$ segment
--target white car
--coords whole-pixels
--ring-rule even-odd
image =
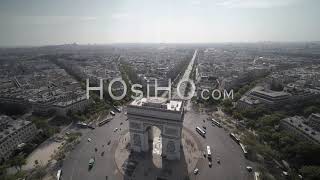
[[[289,173],[285,171],[284,172],[283,170],[282,175],[286,177],[289,176]]]
[[[114,131],[115,132],[119,129],[117,128],[115,128]]]
[[[86,139],[89,141],[87,142],[91,142],[91,138]]]
[[[252,167],[251,166],[247,166],[246,169],[249,171],[247,172],[251,172],[252,171]]]
[[[195,167],[194,172],[195,175],[198,174],[199,170],[200,169],[196,168]]]

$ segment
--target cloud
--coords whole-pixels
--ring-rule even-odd
[[[192,4],[190,5],[197,6],[201,4],[201,1],[199,0],[192,0],[190,3]]]
[[[217,2],[217,5],[220,6],[230,8],[268,8],[279,7],[288,6],[303,0],[221,0]]]
[[[78,23],[92,22],[98,20],[98,18],[97,17],[87,16],[6,16],[0,18],[0,22],[6,22],[7,24],[11,24],[38,25],[57,25],[74,23]]]
[[[99,18],[95,17],[81,17],[80,20],[85,21],[95,21]]]
[[[119,13],[113,13],[111,16],[112,19],[126,19],[130,17],[131,16],[127,13],[120,12],[122,13],[117,12]]]

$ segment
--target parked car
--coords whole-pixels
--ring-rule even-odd
[[[195,167],[194,172],[195,175],[199,173],[199,169],[197,167],[196,169]]]

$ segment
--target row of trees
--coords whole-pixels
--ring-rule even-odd
[[[245,121],[247,128],[254,129],[258,136],[256,137],[252,136],[245,138],[245,143],[249,145],[250,148],[267,158],[283,159],[287,159],[289,161],[293,168],[298,170],[302,175],[308,179],[312,179],[317,176],[315,169],[320,169],[320,158],[315,158],[320,152],[320,145],[314,144],[310,142],[303,141],[298,137],[296,135],[283,130],[279,127],[281,119],[287,117],[286,111],[278,112],[274,112],[267,109],[261,106],[243,111],[235,110],[232,111],[232,115],[238,119],[242,119]],[[308,107],[305,109],[309,109]]]
[[[191,54],[185,57],[179,62],[169,71],[167,75],[168,79],[171,79],[172,81],[176,79],[179,74],[185,72],[185,71],[189,64],[190,60],[192,56],[192,53],[189,53]]]
[[[0,179],[7,180],[14,180],[25,177],[26,172],[22,171],[21,172],[22,166],[26,164],[26,160],[24,154],[20,154],[18,155],[13,157],[13,158],[6,162],[0,165]],[[7,169],[7,168],[11,167],[15,167],[17,171],[17,173],[12,174],[8,174]]]

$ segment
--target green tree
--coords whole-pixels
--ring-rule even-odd
[[[26,164],[26,160],[24,156],[25,155],[19,154],[21,155],[18,155],[12,158],[14,159],[11,159],[10,164],[10,165],[15,167],[18,171],[21,171],[22,166]]]
[[[233,111],[233,116],[235,119],[242,120],[243,118],[241,114],[242,113],[236,112],[238,111]]]
[[[6,175],[7,171],[8,165],[7,165],[3,164],[5,165],[0,165],[0,177],[1,177]],[[1,179],[2,178],[0,178],[0,179]]]
[[[229,99],[225,99],[224,101],[223,99],[222,105],[226,108],[231,108],[232,106],[232,101]]]
[[[320,174],[320,166],[303,166],[300,170],[301,173],[304,178],[304,179],[311,180],[319,180]]]
[[[37,165],[34,170],[33,175],[32,173],[31,179],[38,180],[42,180],[45,176],[47,173],[47,172],[44,166],[38,165]]]
[[[303,112],[304,116],[306,117],[313,113],[319,113],[320,112],[320,108],[315,106],[308,106],[310,107],[306,107]]]

